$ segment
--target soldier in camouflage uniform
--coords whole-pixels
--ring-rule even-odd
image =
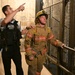
[[[29,66],[28,67],[28,75],[41,75],[41,71],[43,67],[43,64],[45,60],[45,55],[47,51],[47,41],[50,41],[51,44],[55,46],[62,47],[64,46],[64,44],[55,38],[50,28],[48,27],[47,27],[46,23],[48,16],[44,10],[42,10],[38,12],[36,16],[35,23],[36,23],[36,27],[34,28],[29,29],[29,30],[26,35],[25,40],[25,45],[26,57],[26,61]]]

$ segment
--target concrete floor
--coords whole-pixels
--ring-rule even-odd
[[[28,66],[25,61],[25,53],[23,52],[21,52],[22,56],[22,65],[24,73],[24,75],[27,75]],[[1,51],[0,54],[0,75],[4,75],[4,73],[2,61],[1,56]],[[42,74],[40,75],[51,75],[53,74],[49,74],[51,73],[43,66]],[[12,75],[16,75],[15,72],[16,74],[15,66],[12,60],[10,61],[12,61],[11,68]]]

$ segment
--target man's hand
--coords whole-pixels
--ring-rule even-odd
[[[27,34],[28,30],[27,29],[23,29],[22,31],[22,35]]]
[[[62,44],[61,46],[62,50],[66,45],[64,44]]]
[[[26,4],[24,3],[18,7],[19,12],[20,11],[23,11],[25,9],[24,5]]]
[[[32,60],[30,61],[34,60],[34,56],[32,55],[30,55],[29,58],[29,60]]]

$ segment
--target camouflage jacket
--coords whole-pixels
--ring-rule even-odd
[[[27,55],[31,55],[32,54],[32,50],[41,51],[45,48],[47,48],[47,43],[49,40],[51,44],[55,46],[59,46],[59,48],[62,44],[62,42],[61,42],[55,38],[50,28],[51,27],[48,27],[44,26],[46,27],[41,27],[37,24],[35,28],[30,29],[26,35],[25,40],[25,45],[24,43],[25,47],[25,48]]]

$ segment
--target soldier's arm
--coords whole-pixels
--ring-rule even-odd
[[[27,29],[23,29],[21,32],[22,36],[23,35],[27,34],[28,30]]]
[[[33,37],[33,35],[31,29],[27,32],[27,33],[25,37],[25,43],[24,43],[26,54],[29,55],[27,56],[32,55],[32,51],[30,50],[32,50],[31,45],[31,40]]]
[[[50,40],[50,43],[55,46],[63,48],[64,44],[62,42],[55,38],[54,34],[52,32],[50,28],[49,33],[48,40]]]
[[[15,10],[10,14],[5,17],[7,18],[3,18],[5,19],[1,22],[1,25],[5,26],[3,25],[5,25],[13,19],[13,18],[17,13],[17,12],[25,10],[24,9],[24,5],[25,3],[21,5]]]

